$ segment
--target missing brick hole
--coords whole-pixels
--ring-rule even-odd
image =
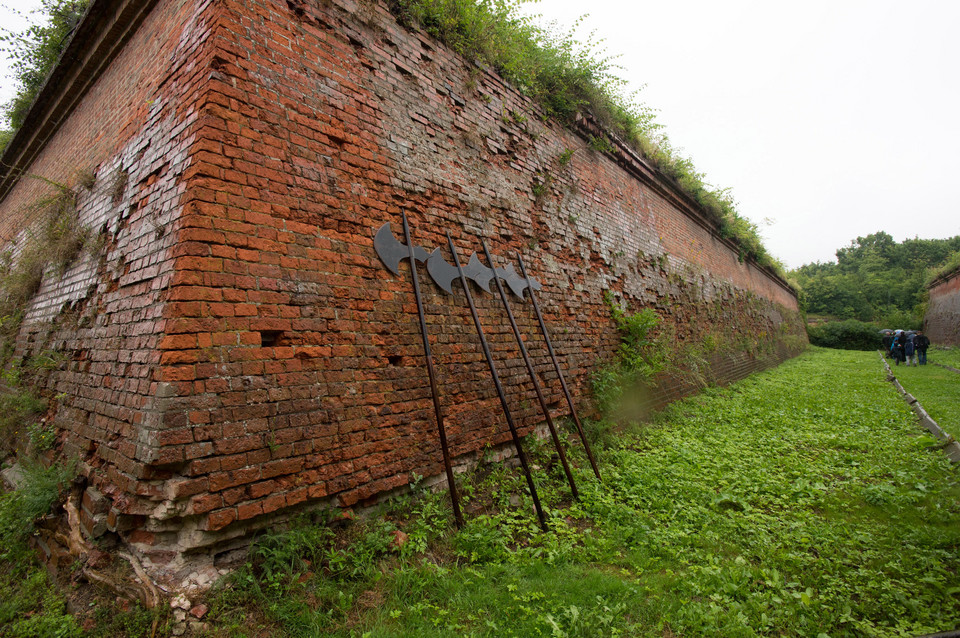
[[[219,56],[214,56],[210,62],[210,66],[211,70],[216,71],[221,71],[225,68],[228,63],[227,60]]]
[[[283,331],[260,331],[261,343],[261,347],[276,347],[280,345],[283,337]]]
[[[298,18],[303,19],[305,11],[302,0],[287,0],[287,6]]]
[[[389,364],[394,366],[399,365],[402,360],[402,356],[398,355],[393,355],[387,357]]]

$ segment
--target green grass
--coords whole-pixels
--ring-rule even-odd
[[[33,521],[50,510],[65,483],[72,477],[73,469],[55,465],[49,468],[35,462],[26,461],[21,465],[24,475],[22,489],[0,495],[0,589],[4,594],[0,599],[0,637],[55,636],[64,638],[81,635],[80,627],[73,618],[65,613],[65,601],[62,595],[50,586],[45,569],[37,562],[35,554],[28,546],[28,540],[33,531]]]
[[[960,369],[960,348],[955,347],[949,348],[943,348],[935,347],[928,350],[928,363],[939,363],[950,366],[956,369]]]
[[[907,636],[957,629],[960,613],[960,489],[957,471],[940,453],[927,450],[933,443],[885,378],[876,354],[813,349],[806,355],[726,389],[714,389],[670,408],[651,425],[631,427],[613,446],[599,451],[605,482],[599,485],[575,453],[582,502],[571,504],[561,475],[542,446],[533,453],[537,482],[551,521],[551,533],[539,533],[521,477],[500,467],[463,483],[467,526],[455,532],[444,496],[425,493],[398,503],[366,521],[339,528],[323,521],[303,521],[292,530],[265,537],[249,562],[212,599],[214,635],[379,636]],[[410,540],[400,548],[391,544],[394,530],[405,530]]]
[[[896,366],[893,370],[901,384],[906,390],[916,397],[923,407],[938,424],[944,430],[955,438],[960,437],[960,374],[931,364],[932,359],[928,351],[928,364],[924,366]]]

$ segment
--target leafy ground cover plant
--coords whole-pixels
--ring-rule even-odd
[[[595,482],[584,459],[576,457],[582,500],[573,503],[547,448],[533,446],[535,477],[550,519],[550,533],[539,532],[519,474],[495,465],[463,482],[467,526],[456,532],[444,497],[426,492],[396,503],[364,521],[309,520],[261,540],[248,563],[212,599],[213,635],[418,636],[906,636],[956,629],[960,611],[960,490],[957,471],[933,445],[885,378],[876,354],[814,348],[802,357],[725,389],[712,389],[667,409],[655,421],[625,434],[601,456],[604,484]]]

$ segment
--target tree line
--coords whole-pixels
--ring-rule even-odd
[[[931,271],[945,264],[960,251],[960,235],[945,239],[908,239],[898,243],[886,232],[880,231],[852,241],[849,245],[836,251],[837,262],[816,262],[804,265],[789,273],[801,288],[801,299],[809,315],[823,315],[834,319],[873,322],[889,328],[920,328],[926,303],[927,286]]]

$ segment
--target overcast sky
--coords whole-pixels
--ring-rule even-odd
[[[594,30],[608,53],[620,55],[621,72],[645,104],[659,111],[657,117],[675,147],[681,148],[712,185],[732,189],[741,213],[759,225],[769,251],[791,268],[810,262],[834,260],[835,250],[857,237],[884,230],[900,241],[908,237],[943,238],[960,234],[960,208],[957,192],[960,163],[960,2],[953,0],[894,2],[887,0],[809,0],[800,4],[761,0],[677,0],[627,3],[622,0],[542,0],[528,8],[566,29],[586,12],[590,12],[578,31],[585,36]],[[33,8],[40,0],[3,0],[0,24],[10,29],[9,7]],[[12,82],[4,70],[0,99],[9,100]]]

